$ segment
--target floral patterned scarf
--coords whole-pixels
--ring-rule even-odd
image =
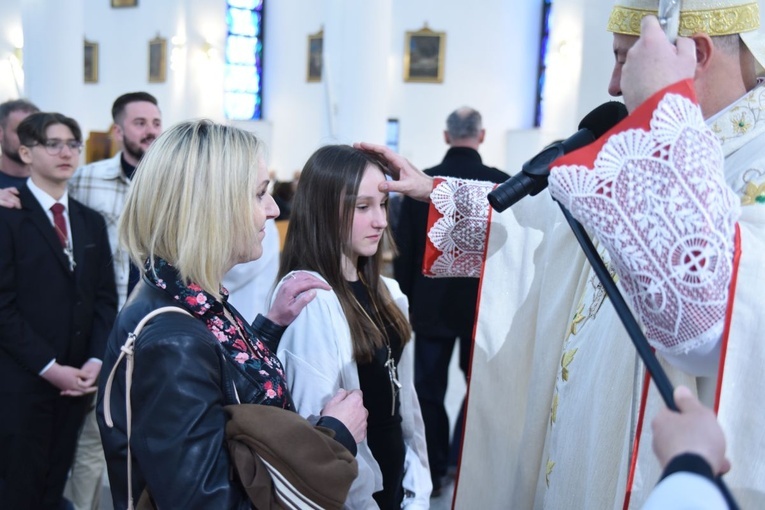
[[[288,390],[283,368],[278,358],[256,335],[251,327],[227,301],[229,293],[222,285],[220,291],[222,301],[218,300],[195,283],[185,283],[175,268],[166,261],[156,257],[153,272],[148,260],[144,267],[147,278],[154,285],[172,296],[174,300],[201,320],[233,359],[243,366],[248,375],[260,384],[265,395],[264,405],[271,405],[294,410],[294,406]],[[224,313],[224,309],[228,310],[237,323],[233,324]]]

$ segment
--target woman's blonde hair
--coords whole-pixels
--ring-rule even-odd
[[[128,252],[134,263],[141,269],[148,259],[153,271],[155,257],[160,257],[176,268],[186,283],[194,282],[210,294],[219,297],[220,283],[225,273],[256,241],[257,232],[253,223],[253,192],[257,182],[257,170],[261,160],[262,144],[253,134],[231,126],[221,125],[205,119],[176,124],[157,139],[143,157],[135,173],[119,224],[120,243]]]

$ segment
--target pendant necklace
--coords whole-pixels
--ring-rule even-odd
[[[65,240],[63,251],[68,260],[70,271],[74,272],[75,266],[76,268],[76,263],[74,259],[72,243],[68,235],[66,237],[58,226],[54,224],[54,227],[58,234],[60,238]]]
[[[395,416],[395,409],[396,399],[402,386],[398,378],[397,369],[393,355],[390,341],[380,313],[369,291],[369,289],[360,272],[358,274],[359,278],[366,291],[379,322],[375,322],[353,293],[352,296],[365,316],[382,335],[384,339],[387,352],[387,358],[384,365],[388,372],[391,388],[392,401],[391,410],[391,416]]]

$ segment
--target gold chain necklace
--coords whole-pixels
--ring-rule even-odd
[[[359,271],[358,276],[365,289],[379,322],[375,322],[353,293],[351,292],[352,297],[365,316],[382,335],[384,339],[387,352],[387,358],[384,365],[388,372],[391,388],[392,401],[391,408],[391,416],[395,416],[395,407],[397,395],[402,387],[397,374],[397,369],[393,355],[390,341],[380,313],[372,297],[368,286]]]

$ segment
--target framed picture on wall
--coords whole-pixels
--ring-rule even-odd
[[[323,58],[323,29],[316,33],[308,36],[307,76],[307,82],[318,82],[322,80]]]
[[[167,39],[158,36],[149,41],[148,62],[148,81],[151,83],[161,83],[166,81]]]
[[[446,36],[445,32],[437,32],[430,30],[426,24],[420,31],[406,32],[405,43],[404,68],[404,82],[418,82],[439,83],[443,82]]]
[[[84,40],[84,83],[98,83],[98,70],[99,48],[98,43]]]
[[[138,4],[138,0],[111,0],[111,8],[132,7],[136,7]]]

